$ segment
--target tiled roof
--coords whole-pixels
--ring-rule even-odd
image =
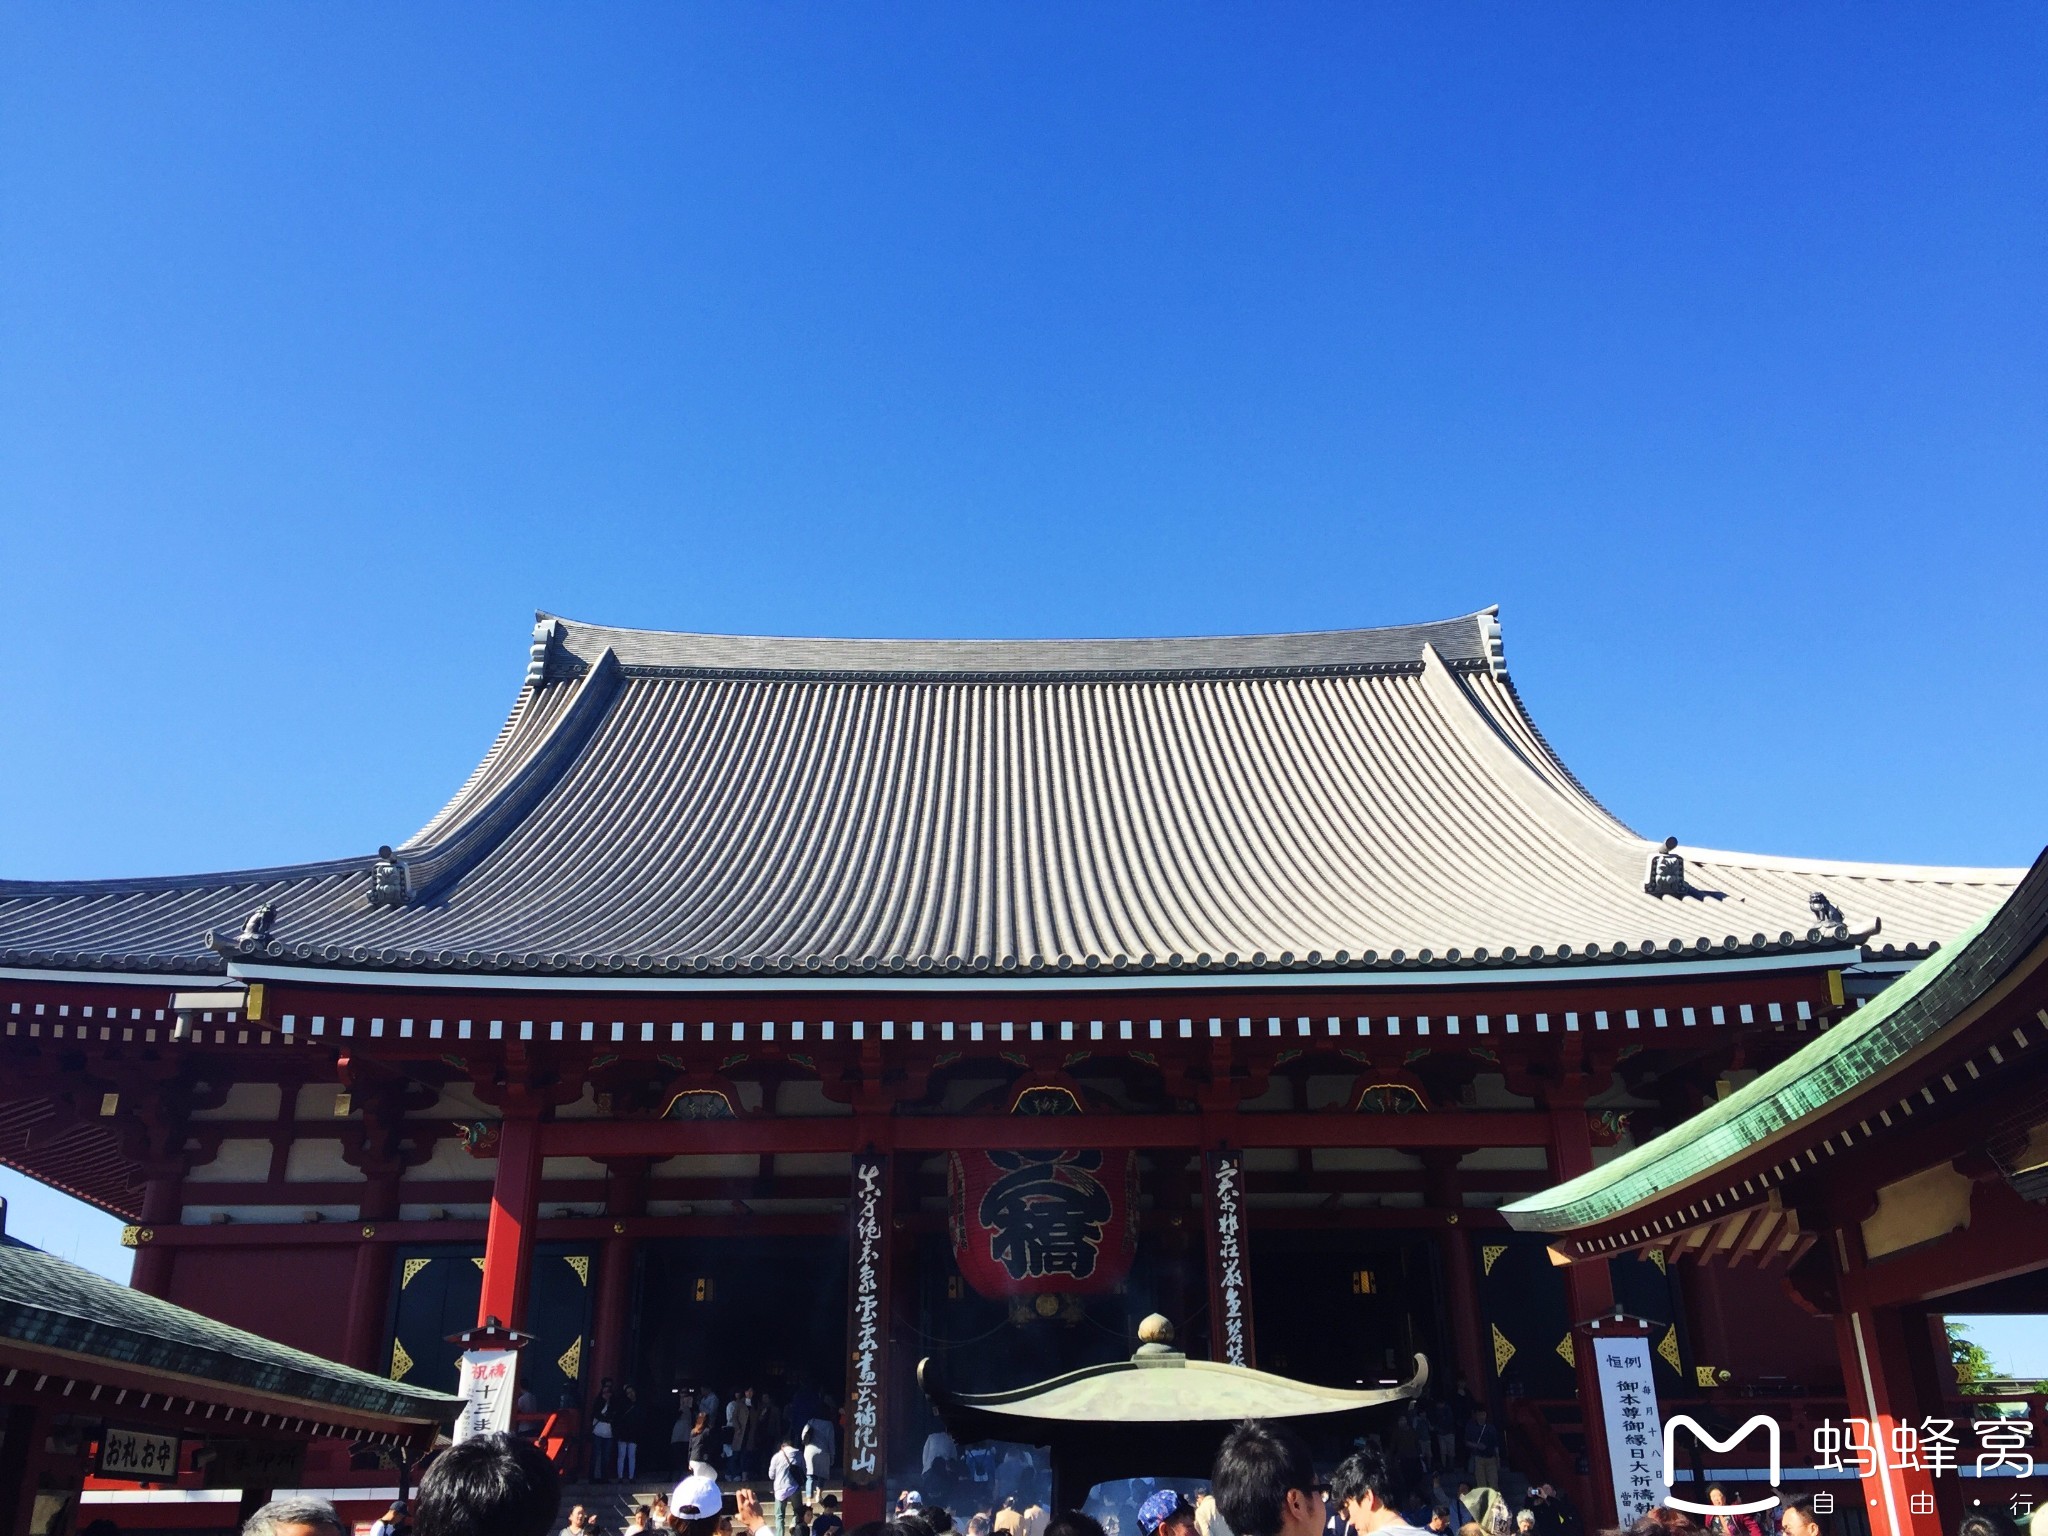
[[[1527,966],[1840,949],[1842,929],[1816,926],[1808,895],[1824,892],[1858,933],[1883,919],[1878,945],[1921,955],[1999,902],[2019,872],[1806,862],[1687,849],[1686,893],[1657,897],[1643,888],[1653,846],[1611,817],[1564,767],[1522,710],[1490,611],[1430,624],[1321,634],[1166,640],[1015,642],[829,641],[686,635],[598,628],[541,617],[514,712],[470,783],[398,852],[412,895],[403,906],[371,905],[369,858],[182,880],[0,884],[0,966],[219,971],[224,962],[558,975],[1115,973]],[[247,915],[268,902],[275,918],[257,943],[235,943]]]
[[[1786,1136],[1806,1127],[1817,1141],[1821,1117],[1932,1044],[2048,940],[2048,853],[2044,853],[2007,901],[1947,947],[1779,1064],[1665,1133],[1572,1180],[1503,1207],[1503,1213],[1517,1229],[1552,1233],[1577,1231],[1700,1192],[1710,1194],[1741,1174],[1728,1171],[1740,1162],[1787,1158]]]
[[[109,1280],[34,1248],[0,1246],[0,1339],[263,1394],[296,1402],[420,1423],[451,1423],[460,1399],[400,1385],[232,1327]]]

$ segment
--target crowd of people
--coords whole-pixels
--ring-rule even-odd
[[[1433,1505],[1420,1517],[1403,1503],[1401,1469],[1380,1445],[1363,1444],[1326,1475],[1319,1473],[1307,1444],[1283,1421],[1246,1421],[1229,1432],[1217,1455],[1208,1491],[1191,1501],[1178,1489],[1162,1488],[1147,1496],[1133,1515],[1137,1536],[1415,1536],[1452,1529],[1454,1516],[1476,1512]],[[601,1536],[592,1511],[577,1504],[561,1526],[561,1484],[554,1464],[534,1444],[510,1434],[473,1437],[442,1452],[424,1475],[411,1511],[395,1505],[380,1536]],[[811,1505],[786,1466],[766,1502],[745,1486],[728,1498],[714,1476],[692,1470],[667,1497],[635,1505],[627,1532],[671,1531],[682,1536],[848,1536],[833,1496],[824,1493]],[[1018,1508],[1012,1495],[997,1509],[977,1509],[963,1522],[919,1491],[905,1491],[890,1518],[861,1525],[849,1536],[1119,1536],[1107,1522],[1075,1509]],[[264,1506],[244,1525],[243,1536],[348,1536],[331,1504],[299,1497]],[[1704,1528],[1685,1512],[1660,1506],[1615,1536],[1772,1536],[1750,1514],[1708,1514]],[[1781,1536],[1828,1536],[1810,1500],[1793,1499],[1776,1512]],[[1975,1508],[1961,1523],[1956,1536],[2019,1536],[2016,1524],[1996,1510]],[[1512,1515],[1510,1528],[1526,1535],[1542,1527],[1533,1508]],[[1454,1536],[1483,1536],[1494,1527],[1471,1518],[1455,1525]],[[1737,1502],[1717,1489],[1716,1506]]]
[[[590,1481],[632,1483],[647,1474],[688,1473],[739,1482],[759,1482],[772,1476],[771,1464],[785,1454],[798,1469],[798,1480],[814,1490],[830,1479],[838,1459],[839,1413],[831,1397],[800,1384],[785,1403],[748,1384],[724,1394],[689,1383],[645,1400],[636,1385],[604,1378],[581,1414],[573,1445],[583,1458],[582,1470]],[[540,1407],[526,1394],[518,1405],[523,1422],[541,1419]]]

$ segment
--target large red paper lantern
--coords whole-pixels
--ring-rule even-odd
[[[1136,1157],[1132,1151],[1062,1150],[966,1151],[949,1154],[950,1226],[955,1259],[965,1279],[981,1295],[994,1299],[1053,1292],[1096,1292],[1112,1289],[1127,1276],[1135,1249]]]

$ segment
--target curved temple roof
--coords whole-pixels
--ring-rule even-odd
[[[1786,1161],[1788,1138],[1820,1139],[1822,1114],[1887,1083],[2026,963],[2038,964],[2048,935],[2048,852],[2043,853],[2013,896],[1950,945],[1776,1066],[1657,1137],[1565,1183],[1501,1207],[1518,1230],[1552,1233],[1575,1232],[1736,1184],[1745,1165]],[[1769,1175],[1748,1181],[1752,1198],[1768,1196]],[[1727,1210],[1730,1190],[1712,1210]]]
[[[370,857],[199,877],[68,883],[0,882],[0,965],[62,969],[220,973],[227,959],[302,966],[556,975],[1021,974],[1460,968],[1840,950],[1844,929],[1816,926],[1808,895],[1822,891],[1858,934],[1883,921],[1873,954],[1923,955],[1999,903],[2021,872],[1799,861],[1686,848],[1683,894],[1650,895],[1645,879],[1655,847],[1607,814],[1549,749],[1509,681],[1493,610],[1430,624],[1312,634],[1153,640],[946,642],[750,638],[607,629],[541,616],[512,714],[468,784],[395,854],[405,891],[398,904],[373,904]],[[250,913],[267,903],[268,927],[240,943]]]

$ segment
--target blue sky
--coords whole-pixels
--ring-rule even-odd
[[[1388,623],[1502,604],[1510,666],[1541,724],[1584,780],[1639,830],[1709,845],[1949,863],[2027,863],[2048,839],[2037,785],[2048,729],[2037,606],[2048,548],[2048,12],[2037,6],[731,6],[10,7],[0,18],[0,711],[0,875],[38,877],[174,871],[365,852],[418,826],[475,763],[518,685],[532,608],[608,622],[733,631],[1004,636],[1240,631]]]

